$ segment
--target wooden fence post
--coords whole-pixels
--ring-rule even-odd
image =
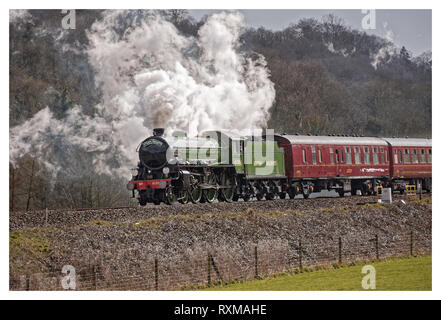
[[[419,185],[418,183],[419,189],[419,200],[422,200],[422,189],[423,181],[421,180],[419,180]]]
[[[26,289],[24,290],[29,291],[30,291],[30,275],[26,275],[26,282],[25,286],[26,284]]]
[[[93,267],[93,287],[96,292],[97,290],[97,284],[98,286],[97,281],[98,276],[97,273],[97,267],[95,264]]]
[[[338,243],[339,247],[338,251],[339,249],[338,258],[339,264],[342,264],[342,239],[343,238],[339,237],[339,241]]]
[[[376,255],[376,259],[379,260],[379,240],[378,235],[375,235],[375,245]]]
[[[159,275],[158,260],[159,259],[155,258],[154,263],[155,280],[155,290],[158,291],[159,289]]]
[[[14,210],[14,203],[15,193],[14,195],[15,189],[15,171],[13,165],[12,167],[12,173],[11,190],[11,211],[13,214]]]
[[[207,262],[207,281],[209,287],[211,284],[211,255],[212,254],[208,253]]]
[[[29,185],[27,197],[26,211],[28,211],[30,206],[30,202],[31,196],[32,186],[34,174],[35,159],[33,159],[32,164],[30,180]]]
[[[300,239],[299,241],[299,268],[301,272],[303,268],[302,261],[302,243]]]
[[[258,257],[257,246],[255,246],[254,250],[255,270],[255,278],[259,277],[258,276]]]

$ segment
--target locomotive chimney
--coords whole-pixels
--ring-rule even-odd
[[[153,136],[159,136],[159,137],[163,136],[165,129],[163,128],[154,128],[153,131]]]

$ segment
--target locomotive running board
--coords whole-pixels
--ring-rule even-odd
[[[250,177],[245,177],[246,180],[257,180],[272,179],[276,180],[277,179],[287,179],[287,177],[285,176],[253,176],[248,176]]]
[[[212,185],[210,184],[198,184],[198,187],[201,189],[205,189],[203,190],[210,189],[225,189],[231,187],[229,186]]]

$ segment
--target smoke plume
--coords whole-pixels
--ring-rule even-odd
[[[22,10],[17,9],[13,10],[10,10],[9,13],[9,22],[18,25],[17,27],[20,27],[20,24],[25,22],[29,22],[32,21],[32,17],[28,10]]]
[[[394,34],[387,22],[383,22],[383,26],[386,32],[385,39],[386,37],[387,42],[376,54],[372,56],[372,60],[371,64],[376,70],[378,67],[378,65],[386,59],[390,58],[395,52],[395,46],[393,42],[394,40]]]
[[[221,13],[210,16],[200,28],[197,37],[184,36],[157,12],[143,11],[107,11],[101,20],[95,22],[87,33],[90,45],[85,49],[90,64],[95,72],[96,84],[102,94],[101,102],[95,106],[95,116],[86,116],[78,104],[67,112],[65,117],[59,119],[55,118],[49,106],[21,125],[10,129],[10,158],[12,162],[26,153],[34,153],[47,167],[56,172],[72,165],[78,152],[90,158],[97,172],[127,176],[127,168],[137,163],[136,147],[142,139],[150,135],[153,127],[165,127],[169,135],[175,130],[185,130],[192,136],[209,129],[248,130],[265,126],[275,97],[274,85],[269,79],[269,75],[264,57],[241,50],[240,37],[244,28],[244,19],[240,13]]]

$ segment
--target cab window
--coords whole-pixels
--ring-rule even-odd
[[[235,140],[234,142],[233,140],[234,147],[234,151],[236,154],[240,154],[241,150],[240,145],[240,140]]]
[[[428,163],[431,163],[432,161],[432,149],[429,149],[428,152]]]

